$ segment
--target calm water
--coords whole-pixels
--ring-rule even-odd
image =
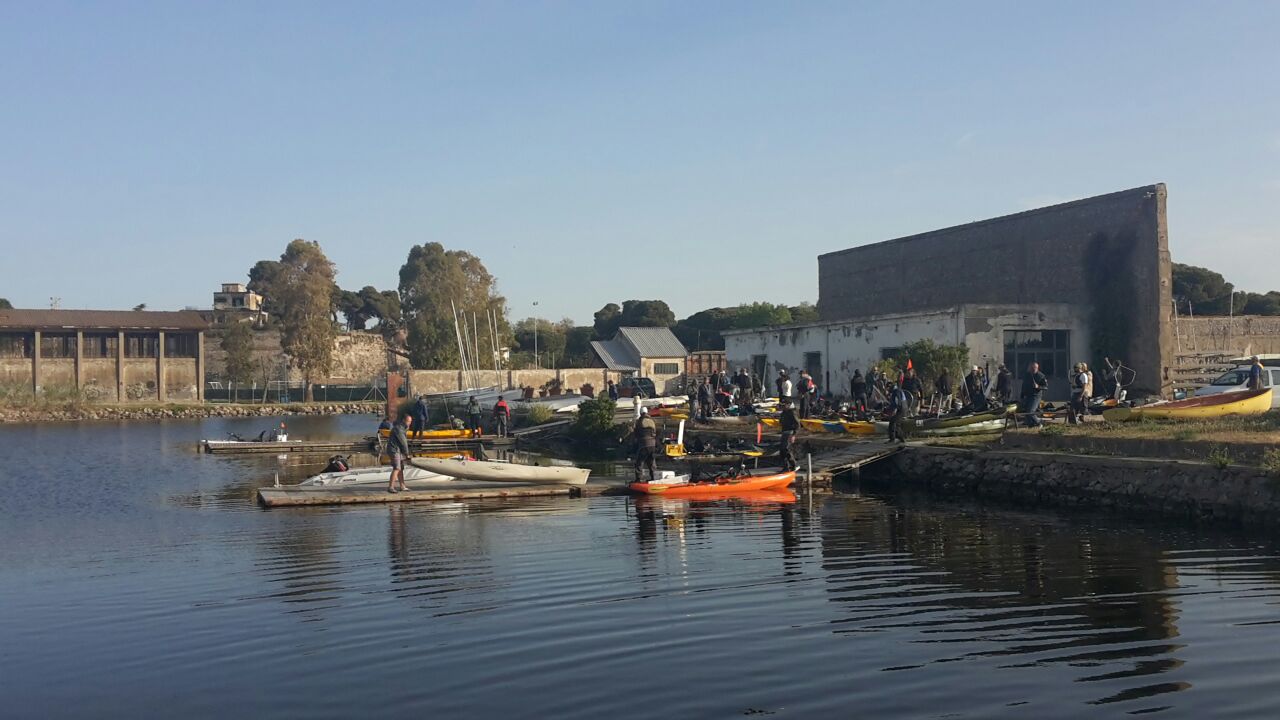
[[[276,458],[233,459],[196,455],[196,439],[259,431],[269,420],[0,427],[0,717],[441,717],[674,718],[764,715],[795,717],[1100,717],[1153,712],[1168,717],[1280,717],[1280,687],[1273,682],[1280,657],[1280,557],[1265,541],[1119,520],[953,505],[917,498],[844,497],[785,503],[641,504],[626,498],[281,510],[258,509],[251,492],[278,471]],[[374,419],[345,416],[291,421],[295,437],[366,433]],[[282,476],[295,479],[314,469],[291,457]]]

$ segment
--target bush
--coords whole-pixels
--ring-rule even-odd
[[[601,396],[596,398],[585,400],[579,406],[577,417],[571,428],[571,434],[580,439],[591,440],[617,439],[618,433],[615,429],[614,419],[616,411],[616,404],[606,396]]]
[[[1280,476],[1280,449],[1274,449],[1265,450],[1262,456],[1261,463],[1261,468],[1275,476]]]
[[[1066,428],[1064,425],[1052,423],[1046,423],[1039,431],[1039,435],[1049,437],[1063,436],[1066,432]]]
[[[1232,459],[1228,450],[1226,447],[1217,447],[1210,452],[1207,458],[1210,465],[1220,470],[1224,470],[1231,465]]]
[[[925,386],[927,396],[932,390],[933,382],[944,369],[949,372],[953,387],[957,387],[962,381],[969,363],[969,351],[965,345],[944,345],[936,343],[931,339],[923,339],[918,341],[904,344],[894,355],[896,366],[905,370],[909,358],[917,375]]]
[[[530,408],[527,414],[527,420],[529,425],[538,425],[543,424],[551,420],[554,416],[554,411],[548,406],[541,404],[533,404]]]

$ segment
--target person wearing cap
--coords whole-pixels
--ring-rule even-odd
[[[971,370],[965,377],[964,381],[966,393],[968,395],[970,404],[974,412],[981,412],[986,410],[988,405],[983,384],[982,372],[980,366],[974,365]]]
[[[785,369],[779,369],[778,373],[778,377],[775,382],[779,399],[790,398],[792,393],[792,384]]]
[[[635,422],[633,430],[633,437],[636,443],[634,469],[636,482],[642,482],[641,467],[647,467],[650,483],[656,479],[656,446],[657,430],[656,425],[650,416],[648,408],[641,408],[639,417]]]
[[[891,382],[888,386],[888,436],[887,443],[899,442],[905,444],[905,439],[900,425],[902,420],[906,415],[910,402],[907,393],[897,383]]]
[[[1249,372],[1249,377],[1247,387],[1250,390],[1259,390],[1263,389],[1263,383],[1262,379],[1263,367],[1258,356],[1255,355],[1251,357],[1251,364]]]
[[[1079,424],[1087,412],[1085,395],[1088,378],[1084,371],[1082,363],[1074,363],[1071,378],[1071,395],[1069,403],[1068,420],[1069,424]]]
[[[789,397],[783,397],[780,401],[781,409],[779,417],[779,421],[781,432],[780,458],[782,463],[783,472],[791,471],[797,469],[797,464],[792,450],[796,434],[799,428],[799,422]]]

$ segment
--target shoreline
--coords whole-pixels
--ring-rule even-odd
[[[258,417],[298,415],[380,414],[385,406],[383,401],[340,403],[327,402],[270,404],[194,403],[134,404],[109,405],[105,404],[82,404],[47,406],[0,406],[0,425],[33,424],[52,422],[70,422],[90,420],[128,420],[193,419],[219,417]]]

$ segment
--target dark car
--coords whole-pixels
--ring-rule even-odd
[[[645,397],[655,397],[657,394],[654,382],[650,378],[644,377],[636,378],[628,377],[623,379],[617,385],[620,397],[632,397],[639,391],[643,393]]]

